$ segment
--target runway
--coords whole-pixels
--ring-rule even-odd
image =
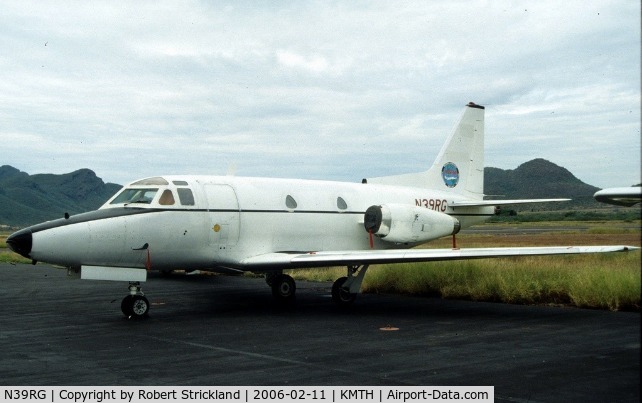
[[[282,307],[273,302],[270,290],[262,279],[219,276],[152,276],[143,288],[152,305],[148,320],[128,320],[120,313],[120,303],[127,291],[125,283],[67,280],[65,271],[45,265],[0,265],[0,384],[5,385],[241,385],[494,385],[496,401],[640,401],[640,313],[584,310],[558,307],[522,306],[385,295],[361,295],[347,312],[334,306],[330,297],[331,283],[297,283],[297,303],[291,307]]]

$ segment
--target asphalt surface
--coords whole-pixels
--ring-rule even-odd
[[[152,304],[148,320],[128,320],[120,313],[120,302],[127,292],[125,283],[67,280],[65,271],[42,265],[4,265],[0,265],[0,385],[332,385],[339,386],[424,385],[494,385],[496,401],[640,401],[640,313],[597,311],[558,307],[522,306],[384,295],[361,295],[350,310],[340,310],[330,300],[331,283],[298,283],[296,305],[284,308],[273,302],[270,290],[262,279],[218,276],[153,276],[143,287]]]

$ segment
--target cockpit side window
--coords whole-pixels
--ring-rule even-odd
[[[188,188],[177,188],[178,196],[181,204],[185,206],[191,206],[195,205],[195,202],[194,197],[192,191]]]
[[[134,188],[127,188],[122,191],[119,195],[110,202],[110,204],[128,204],[133,203],[150,204],[159,189],[155,188],[140,189]]]
[[[159,204],[162,205],[174,205],[175,201],[174,196],[171,190],[167,189],[165,190],[164,190],[159,199]]]

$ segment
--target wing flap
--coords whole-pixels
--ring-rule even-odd
[[[622,245],[612,246],[575,246],[541,247],[480,248],[458,249],[408,249],[386,250],[344,251],[329,251],[302,253],[271,253],[260,255],[245,259],[240,263],[245,269],[257,268],[262,270],[292,268],[321,267],[368,264],[401,263],[477,259],[522,256],[598,253],[623,252],[640,249],[636,247]]]

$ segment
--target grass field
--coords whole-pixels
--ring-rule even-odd
[[[596,309],[640,311],[641,275],[641,257],[640,250],[628,253],[599,254],[568,256],[548,256],[507,258],[372,266],[365,277],[362,290],[371,293],[398,293],[480,301],[490,301],[521,304],[554,304]],[[524,233],[491,235],[487,234],[458,234],[458,247],[503,247],[573,245],[641,245],[640,223],[622,222],[565,222],[561,223],[546,223],[491,225],[494,230],[504,227],[513,230],[525,229]],[[345,268],[334,268],[330,270],[313,269],[292,271],[291,275],[297,279],[304,279],[329,281],[345,275]],[[428,248],[448,248],[452,246],[450,238],[444,238],[424,245]],[[551,232],[528,233],[529,228],[551,227]],[[558,230],[565,227],[582,229]]]
[[[600,254],[565,256],[522,257],[443,262],[388,265],[381,265],[370,267],[363,284],[363,292],[376,293],[399,293],[481,301],[491,301],[521,304],[555,304],[597,309],[640,311],[641,277],[641,257],[640,250],[628,253]],[[511,230],[510,234],[501,233],[495,234],[478,233],[458,235],[458,247],[488,247],[582,245],[622,245],[641,246],[640,222],[605,221],[607,222],[490,224],[476,228],[491,228],[495,231],[507,228]],[[345,275],[345,268],[294,270],[289,273],[297,280],[331,281]],[[8,234],[0,234],[0,262],[25,263],[31,262],[7,250],[5,241]],[[444,238],[424,245],[428,248],[451,248],[451,238]],[[534,228],[550,227],[550,231],[533,233],[528,231]]]

